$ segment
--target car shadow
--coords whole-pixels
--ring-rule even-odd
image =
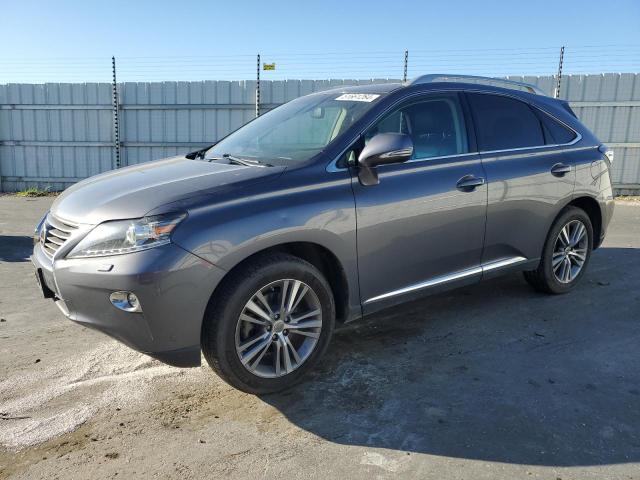
[[[0,235],[0,261],[7,262],[22,262],[29,261],[29,258],[33,249],[33,241],[32,237],[26,236],[22,236]]]
[[[640,350],[640,249],[602,248],[595,253],[582,283],[569,295],[552,296],[536,293],[516,274],[434,296],[381,314],[338,331],[322,365],[309,380],[284,393],[262,396],[262,400],[277,408],[295,425],[327,440],[342,444],[374,447],[452,457],[520,464],[557,466],[600,465],[640,461]]]

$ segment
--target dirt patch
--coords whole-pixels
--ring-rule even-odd
[[[14,451],[41,443],[74,430],[105,408],[137,405],[145,399],[154,381],[158,379],[173,376],[198,375],[198,370],[183,370],[164,365],[115,342],[108,342],[87,353],[59,364],[29,373],[14,376],[0,382],[0,412],[3,420],[0,432],[0,445]]]
[[[624,196],[617,196],[615,200],[616,202],[623,203],[628,203],[640,205],[640,196],[622,195]]]

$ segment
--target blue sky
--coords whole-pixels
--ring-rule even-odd
[[[506,1],[345,1],[325,0],[321,2],[287,1],[142,1],[67,1],[4,0],[2,27],[0,31],[0,82],[60,80],[77,81],[108,80],[111,54],[117,57],[121,80],[254,78],[257,52],[264,61],[276,63],[276,72],[263,72],[263,78],[362,78],[401,75],[403,51],[409,49],[409,76],[427,71],[504,75],[519,73],[542,74],[556,71],[559,46],[566,45],[566,65],[576,73],[607,71],[640,71],[640,0],[564,0],[528,2]]]

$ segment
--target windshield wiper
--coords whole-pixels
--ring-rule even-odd
[[[245,159],[226,153],[222,155],[222,158],[226,159],[233,163],[246,166],[265,167],[271,167],[272,165],[256,160]]]
[[[185,157],[189,159],[194,160],[198,158],[204,159],[206,153],[209,149],[215,145],[216,144],[212,144],[202,149],[186,154]]]

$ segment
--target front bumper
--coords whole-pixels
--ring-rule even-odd
[[[223,270],[173,244],[129,254],[106,257],[74,259],[50,259],[38,243],[31,258],[45,285],[43,289],[45,296],[49,293],[65,316],[74,321],[91,328],[101,331],[135,349],[169,364],[183,367],[200,365],[200,334],[203,317],[211,294],[224,275]],[[112,305],[109,299],[110,293],[122,290],[131,291],[139,298],[142,306],[142,313],[125,312]]]

